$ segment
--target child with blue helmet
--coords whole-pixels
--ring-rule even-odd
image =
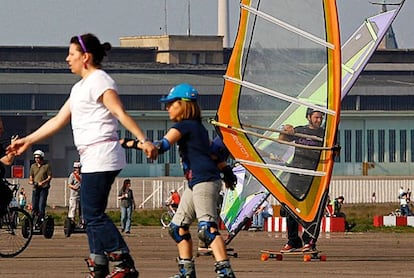
[[[212,146],[209,139],[208,132],[201,122],[201,109],[197,103],[198,93],[191,85],[183,83],[173,87],[166,97],[161,98],[161,102],[166,104],[166,109],[169,114],[169,119],[176,123],[168,131],[163,138],[155,143],[161,153],[168,151],[171,145],[177,143],[179,147],[179,153],[182,160],[184,174],[188,181],[188,185],[183,192],[180,203],[169,228],[170,234],[177,244],[179,254],[178,263],[180,272],[172,277],[176,278],[187,277],[196,277],[193,255],[193,244],[189,228],[194,220],[198,219],[198,238],[212,249],[216,261],[215,266],[217,277],[235,277],[228,258],[225,244],[219,232],[218,221],[217,202],[222,185],[219,167],[222,158],[214,159],[214,155],[211,150]],[[225,185],[234,187],[234,183],[229,182]]]

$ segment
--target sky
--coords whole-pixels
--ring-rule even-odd
[[[177,35],[185,35],[189,32],[193,35],[217,35],[217,0],[74,0],[68,1],[60,0],[0,0],[0,46],[68,46],[71,36],[90,32],[98,36],[102,42],[107,41],[114,46],[120,46],[119,38],[123,36],[160,35],[164,34]],[[342,29],[342,40],[345,41],[366,17],[372,16],[380,11],[380,6],[370,4],[368,0],[337,0]],[[399,48],[406,49],[414,49],[414,30],[413,26],[414,0],[407,0],[393,26]],[[239,0],[229,0],[229,8],[230,45],[232,45],[235,37],[238,23],[239,7]],[[380,3],[385,0],[375,0]],[[395,2],[400,0],[386,0]]]

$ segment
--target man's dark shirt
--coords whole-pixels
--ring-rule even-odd
[[[290,164],[290,166],[298,168],[315,170],[320,156],[320,150],[314,150],[296,147],[294,156]],[[299,126],[294,128],[294,132],[297,133],[305,134],[319,137],[322,139],[324,136],[324,128],[311,129],[308,125],[305,126]],[[297,144],[309,146],[321,147],[324,143],[322,141],[318,141],[308,138],[304,138],[293,135],[288,137],[289,141],[293,141]]]

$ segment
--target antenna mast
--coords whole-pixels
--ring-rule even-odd
[[[167,0],[164,0],[164,34],[167,35],[168,33],[168,28],[167,23],[168,25],[167,21],[168,23],[167,10]]]
[[[188,24],[187,35],[190,36],[191,36],[191,22],[190,24],[191,20],[190,11],[191,10],[190,6],[190,2],[192,1],[188,0],[187,2],[188,18]]]

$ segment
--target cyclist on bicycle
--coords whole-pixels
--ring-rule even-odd
[[[7,154],[6,156],[6,148],[10,142],[11,141],[1,140],[0,143],[0,199],[0,216],[4,214],[5,210],[12,199],[12,192],[8,186],[7,185],[5,178],[5,165],[10,165],[12,164],[14,159],[14,155],[12,154]],[[0,117],[0,138],[3,136],[4,132],[4,127],[2,119]]]
[[[168,199],[167,199],[165,203],[171,213],[172,211],[173,215],[176,211],[180,202],[180,196],[176,189],[170,191],[170,195]]]

